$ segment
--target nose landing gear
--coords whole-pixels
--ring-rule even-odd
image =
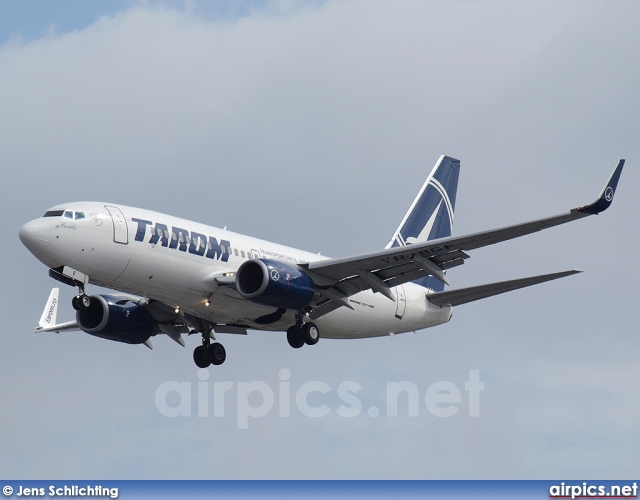
[[[74,310],[79,311],[83,309],[87,309],[91,304],[91,300],[89,296],[85,294],[84,284],[78,284],[79,291],[78,295],[74,296],[72,300],[72,306]]]
[[[72,307],[77,311],[89,308],[91,301],[90,297],[83,293],[73,297],[72,302]]]

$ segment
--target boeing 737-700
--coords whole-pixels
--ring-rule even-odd
[[[183,334],[200,333],[203,341],[193,352],[194,362],[201,368],[225,362],[226,349],[216,341],[216,334],[246,334],[248,330],[284,331],[292,348],[316,344],[320,337],[349,339],[390,335],[424,329],[449,322],[454,306],[581,272],[573,270],[460,289],[444,290],[449,281],[446,271],[464,263],[469,251],[599,213],[610,207],[624,163],[621,159],[596,202],[555,216],[464,236],[451,237],[460,165],[457,159],[441,156],[384,250],[344,258],[330,258],[148,210],[101,202],[69,202],[48,209],[43,216],[24,225],[19,234],[21,241],[49,270],[50,277],[80,290],[71,303],[76,312],[76,321],[56,324],[60,289],[53,288],[36,331],[57,332],[80,330],[98,337],[152,348],[150,338],[162,333],[184,346]],[[114,293],[87,295],[84,291],[87,283],[111,289]]]

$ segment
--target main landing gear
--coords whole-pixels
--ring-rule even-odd
[[[206,368],[212,365],[220,365],[226,360],[226,351],[222,344],[217,342],[211,343],[210,330],[208,331],[202,332],[202,345],[195,348],[193,355],[195,364],[200,368]]]
[[[304,344],[311,345],[315,345],[319,340],[320,336],[318,327],[313,322],[303,323],[301,317],[297,315],[296,320],[297,324],[291,327],[287,330],[287,341],[292,348],[301,348]]]

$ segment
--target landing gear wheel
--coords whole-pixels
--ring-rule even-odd
[[[207,368],[211,363],[207,355],[207,350],[205,346],[199,346],[195,348],[193,354],[193,358],[196,365],[200,368]]]
[[[300,336],[300,330],[295,326],[291,326],[287,331],[287,340],[290,346],[295,349],[300,348],[304,345],[304,341]]]
[[[209,362],[214,365],[220,365],[225,362],[226,356],[226,351],[222,344],[218,343],[212,343],[206,350],[206,356]]]
[[[81,294],[73,297],[72,302],[72,307],[77,311],[89,308],[91,304],[91,298],[85,294]]]
[[[300,338],[308,345],[315,345],[319,340],[320,336],[319,331],[317,327],[314,322],[308,322],[310,323],[305,323],[302,327],[300,331]]]

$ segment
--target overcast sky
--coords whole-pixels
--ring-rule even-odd
[[[0,200],[4,216],[2,308],[4,322],[0,357],[0,469],[6,478],[147,478],[170,479],[195,478],[609,478],[638,476],[640,434],[637,228],[640,138],[640,7],[636,1],[348,1],[146,2],[10,1],[0,3],[0,163],[4,172]],[[453,288],[576,268],[584,274],[455,308],[451,323],[433,329],[386,338],[352,341],[322,340],[314,348],[290,349],[283,333],[250,332],[248,336],[220,336],[227,350],[227,363],[200,374],[191,359],[198,337],[188,337],[186,350],[164,336],[153,339],[155,350],[106,341],[82,333],[37,335],[33,331],[54,281],[17,239],[20,226],[62,201],[90,199],[148,208],[336,257],[374,250],[386,244],[440,154],[461,159],[454,236],[563,212],[594,200],[620,158],[628,159],[614,204],[606,214],[473,252],[464,265],[448,272]],[[274,410],[240,429],[242,388],[249,382],[261,382],[276,395]],[[166,417],[155,402],[167,382],[191,384],[192,416]],[[461,390],[457,414],[447,418],[431,414],[423,401],[430,386],[443,380]],[[411,382],[420,392],[418,417],[401,404],[397,418],[385,414],[387,383]],[[233,383],[223,416],[198,416],[199,388],[213,401],[214,382]],[[331,414],[313,419],[295,407],[295,392],[317,380],[332,390],[309,396],[311,406],[328,405]],[[357,382],[363,411],[355,417],[340,416],[339,385]],[[471,417],[466,382],[474,369],[484,384],[477,417]],[[72,288],[62,285],[60,320],[72,320]],[[279,416],[282,387],[291,391],[290,417]],[[169,406],[181,403],[175,391],[165,399]],[[250,405],[261,406],[260,394],[251,395]],[[367,409],[381,408],[376,418]]]

